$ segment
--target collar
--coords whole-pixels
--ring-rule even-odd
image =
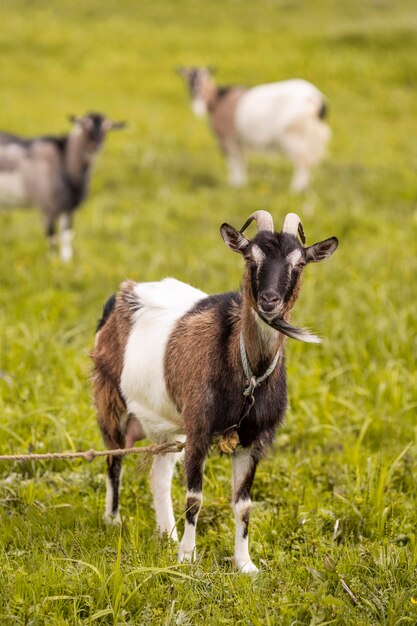
[[[273,360],[270,365],[264,373],[264,374],[258,377],[254,376],[253,372],[250,366],[247,355],[242,330],[240,336],[240,351],[243,369],[247,380],[247,386],[243,393],[245,397],[253,397],[254,392],[257,387],[272,374],[278,362],[281,352],[279,348]]]

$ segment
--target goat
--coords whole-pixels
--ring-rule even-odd
[[[233,292],[210,296],[195,288],[171,278],[149,283],[123,282],[117,296],[112,296],[105,306],[98,327],[92,356],[94,364],[93,385],[98,422],[105,444],[111,449],[133,445],[134,441],[147,437],[156,442],[185,441],[185,465],[187,486],[185,530],[179,547],[179,560],[191,561],[195,554],[196,523],[202,502],[203,467],[211,445],[217,439],[222,450],[232,454],[233,486],[233,504],[236,526],[234,559],[237,567],[242,572],[258,571],[250,558],[248,544],[248,526],[251,503],[250,492],[257,465],[271,444],[276,428],[283,420],[286,407],[285,335],[304,341],[317,342],[318,338],[305,330],[293,327],[288,320],[300,289],[300,279],[304,265],[329,257],[338,246],[335,236],[305,248],[297,239],[297,232],[304,238],[301,222],[295,214],[287,214],[282,233],[275,233],[271,215],[265,211],[255,211],[240,231],[227,224],[221,225],[221,234],[227,246],[244,257],[246,265],[241,293]],[[174,467],[181,453],[154,456],[151,485],[158,529],[177,541],[178,537],[171,500],[171,483]],[[119,522],[119,493],[122,457],[108,458],[105,520]],[[242,232],[253,219],[257,222],[258,232],[251,241]]]
[[[64,136],[42,136],[28,139],[7,133],[0,133],[0,206],[15,206],[34,205],[40,208],[46,235],[52,248],[56,243],[56,224],[59,217],[61,223],[60,242],[60,253],[63,261],[69,261],[72,257],[72,227],[74,212],[87,196],[93,157],[99,150],[108,131],[125,127],[125,122],[114,122],[99,113],[89,113],[81,117],[70,117],[73,127],[70,133]]]
[[[210,125],[228,164],[230,185],[237,187],[245,186],[247,178],[244,153],[250,150],[267,151],[280,151],[291,160],[295,169],[291,184],[292,192],[303,192],[309,185],[311,168],[321,160],[330,136],[330,130],[327,124],[323,121],[327,113],[327,106],[323,95],[313,84],[301,79],[295,79],[266,84],[250,88],[238,86],[226,87],[218,87],[212,77],[213,69],[202,67],[177,68],[188,85],[191,98],[191,105],[195,114],[200,117],[208,113]]]

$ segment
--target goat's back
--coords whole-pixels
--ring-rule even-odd
[[[265,148],[279,146],[280,138],[287,128],[301,119],[319,119],[323,108],[324,96],[314,85],[300,78],[257,86],[250,89],[243,95],[238,104],[236,111],[236,130],[244,142],[254,147]]]

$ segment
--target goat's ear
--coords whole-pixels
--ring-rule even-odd
[[[115,122],[109,119],[104,119],[102,127],[105,132],[108,132],[114,130],[119,130],[123,129],[127,126],[127,122],[123,121]]]
[[[127,124],[127,122],[125,121],[119,121],[117,122],[112,122],[111,125],[110,130],[120,130],[126,128]]]
[[[314,244],[310,246],[305,249],[306,259],[306,263],[314,262],[318,262],[323,260],[331,256],[338,247],[338,240],[335,236],[327,239],[320,242]]]
[[[220,232],[224,241],[229,248],[235,252],[243,254],[245,250],[249,244],[249,240],[237,230],[233,227],[228,224],[224,223],[220,228]]]

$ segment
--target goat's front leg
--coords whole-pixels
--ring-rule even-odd
[[[48,241],[50,251],[53,252],[55,249],[57,243],[56,226],[55,217],[45,210],[43,212],[43,221],[45,233]]]
[[[60,255],[62,261],[67,262],[71,260],[73,256],[72,242],[74,234],[72,229],[73,217],[72,213],[66,212],[61,215],[60,220],[61,231],[60,234]]]
[[[248,529],[251,506],[250,492],[256,471],[257,464],[258,462],[250,450],[245,449],[236,451],[233,457],[232,464],[233,506],[236,527],[235,530],[235,551],[234,556],[236,567],[243,573],[256,573],[258,569],[251,560],[248,545]]]
[[[208,451],[207,446],[202,446],[200,442],[187,438],[185,453],[185,465],[187,484],[186,505],[185,516],[186,514],[184,533],[179,548],[179,562],[187,561],[192,562],[196,556],[195,550],[196,540],[196,527],[198,516],[203,502],[202,488],[204,465]]]

